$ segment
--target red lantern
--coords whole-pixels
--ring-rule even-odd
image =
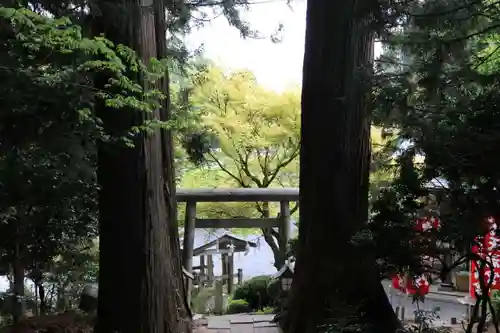
[[[393,288],[403,292],[406,292],[406,285],[404,276],[401,274],[396,274],[392,279],[392,284]]]
[[[429,293],[430,285],[425,276],[419,276],[414,278],[408,277],[406,279],[400,274],[398,274],[392,278],[392,284],[395,289],[405,292],[411,295],[416,295],[423,296]],[[434,230],[438,230],[441,226],[439,218],[435,217],[426,217],[417,220],[413,229],[423,233]],[[427,240],[428,236],[422,236],[417,239]]]
[[[439,219],[436,217],[426,217],[417,220],[414,228],[416,231],[425,232],[439,229],[441,225]]]
[[[426,278],[423,276],[416,278],[414,285],[416,286],[418,294],[422,296],[427,294],[429,293],[430,285]]]
[[[402,274],[396,274],[392,279],[392,284],[393,288],[411,295],[418,295],[423,296],[429,293],[430,285],[426,278],[423,276],[418,277],[414,279],[410,277],[405,278]]]
[[[419,276],[421,277],[412,278],[408,278],[407,281],[407,293],[411,295],[414,295],[423,296],[429,293],[430,285],[426,278],[423,276]]]

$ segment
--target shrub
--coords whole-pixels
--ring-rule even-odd
[[[268,284],[273,278],[269,276],[257,276],[245,282],[239,287],[236,290],[233,296],[233,300],[245,300],[249,305],[252,310],[262,309],[267,306],[272,306],[273,301],[267,292],[267,288]]]
[[[491,298],[492,305],[495,312],[495,317],[496,315],[497,321],[500,317],[500,291],[496,290],[495,289],[492,293]]]
[[[276,313],[276,309],[273,307],[266,307],[263,309],[258,311],[259,314],[274,314]]]
[[[267,288],[267,293],[273,302],[273,303],[277,300],[280,295],[281,291],[281,283],[279,279],[273,279],[268,283]]]
[[[202,314],[206,314],[207,312],[207,303],[211,297],[215,295],[215,288],[211,287],[209,288],[203,288],[195,295],[193,295],[192,300],[192,308],[195,313]]]
[[[246,313],[251,311],[252,310],[249,305],[247,301],[240,299],[236,299],[238,300],[233,300],[229,302],[226,312],[228,314]]]

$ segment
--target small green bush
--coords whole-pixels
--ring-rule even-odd
[[[268,284],[267,288],[267,292],[269,296],[273,302],[280,296],[281,290],[281,283],[279,279],[272,279]]]
[[[249,305],[247,301],[240,299],[236,299],[238,300],[233,300],[229,302],[226,312],[228,314],[246,313],[251,311],[252,310]]]
[[[276,313],[276,309],[273,307],[266,307],[263,309],[258,311],[257,313],[260,314],[274,314]]]
[[[500,317],[500,291],[496,290],[495,289],[492,293],[491,298],[492,305],[495,312],[495,316],[497,319],[497,321]]]
[[[257,276],[245,282],[239,287],[236,290],[233,296],[233,300],[245,300],[249,305],[252,310],[261,310],[265,307],[273,305],[273,300],[269,295],[267,291],[267,287],[272,278],[271,276]]]
[[[209,288],[203,288],[195,295],[193,295],[192,300],[192,308],[195,313],[202,314],[206,314],[207,303],[210,298],[215,295],[215,288],[211,287]]]

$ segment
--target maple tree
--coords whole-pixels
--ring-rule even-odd
[[[212,138],[212,147],[206,151],[206,172],[218,177],[219,182],[215,187],[256,187],[260,188],[277,187],[294,187],[298,185],[298,166],[300,119],[300,96],[297,89],[278,93],[264,89],[256,80],[252,73],[245,71],[234,71],[226,74],[223,69],[211,65],[208,70],[200,74],[198,81],[190,96],[190,100],[201,120],[200,126],[197,130]],[[227,217],[267,217],[276,216],[277,212],[276,207],[269,203],[251,204],[221,204],[209,204],[211,212]],[[271,228],[261,229],[266,243],[272,248],[275,258],[274,266],[280,270],[286,259],[280,249],[283,245],[278,232]],[[298,207],[296,206],[291,213],[296,213]]]

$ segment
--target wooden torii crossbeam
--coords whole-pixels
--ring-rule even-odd
[[[223,229],[236,228],[268,228],[275,227],[279,228],[280,238],[280,249],[286,256],[288,243],[291,237],[292,227],[290,215],[290,202],[297,202],[299,199],[299,188],[235,188],[199,189],[177,189],[177,202],[186,202],[186,208],[184,228],[183,248],[182,255],[184,269],[191,274],[193,270],[194,242],[196,228],[219,228]],[[196,206],[198,202],[280,202],[280,213],[278,218],[242,218],[220,219],[200,219],[196,218]],[[192,281],[188,280],[188,298],[190,299],[192,285]]]

